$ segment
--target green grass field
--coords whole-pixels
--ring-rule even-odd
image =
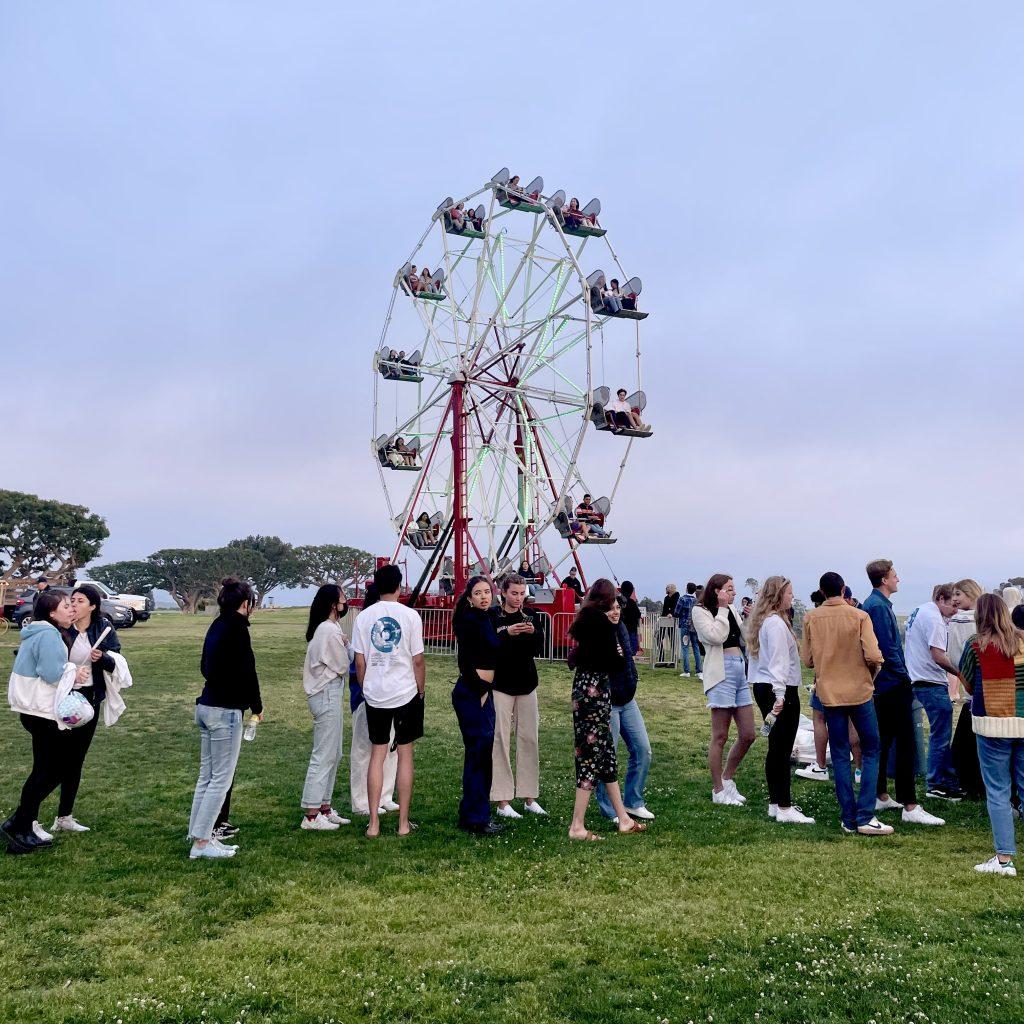
[[[737,778],[750,803],[743,809],[713,807],[705,768],[706,719],[697,685],[669,672],[642,672],[639,696],[655,750],[647,801],[658,817],[647,835],[618,838],[591,816],[606,843],[572,843],[566,834],[573,792],[568,670],[559,665],[542,668],[542,795],[550,820],[522,820],[497,840],[467,838],[454,827],[462,749],[449,697],[454,665],[437,657],[428,664],[427,736],[418,746],[414,815],[422,829],[409,840],[394,837],[395,815],[384,819],[384,839],[370,844],[355,825],[330,833],[301,833],[297,803],[308,757],[311,728],[300,680],[304,612],[261,612],[252,626],[268,715],[255,743],[243,745],[232,806],[242,848],[233,862],[188,862],[184,835],[199,756],[192,714],[200,642],[209,619],[164,615],[121,635],[136,680],[120,725],[96,734],[76,812],[94,831],[60,838],[53,850],[28,857],[0,857],[0,1020],[31,1022],[352,1022],[357,1021],[662,1022],[1012,1022],[1024,1019],[1024,881],[977,876],[971,866],[992,853],[987,817],[979,804],[936,807],[950,822],[943,830],[903,827],[889,840],[842,837],[832,787],[796,780],[796,800],[819,821],[814,827],[778,826],[766,819],[762,740],[756,744]],[[12,713],[0,718],[3,814],[10,813],[29,765],[29,739]],[[17,635],[0,637],[0,666],[9,671]],[[43,824],[53,821],[54,798],[44,806]]]

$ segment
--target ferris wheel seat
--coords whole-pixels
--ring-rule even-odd
[[[499,200],[499,205],[505,209],[510,210],[516,210],[533,214],[545,213],[545,207],[537,203],[526,201],[525,200],[518,203],[512,203],[506,200]]]
[[[607,232],[605,228],[586,226],[581,225],[577,227],[572,227],[566,226],[562,228],[564,234],[579,237],[603,237]]]
[[[449,234],[470,239],[484,239],[486,236],[485,232],[477,230],[473,228],[467,227],[460,231],[453,226],[449,226],[446,221],[445,231]]]
[[[601,315],[607,316],[613,318],[624,318],[636,320],[643,320],[649,316],[649,312],[623,308],[615,312],[610,312],[606,310],[601,310]]]
[[[617,538],[608,536],[604,537],[589,536],[585,541],[581,541],[580,543],[589,545],[594,544],[608,545],[617,543]]]
[[[448,296],[443,292],[425,291],[421,291],[415,294],[414,298],[435,301],[444,301]]]

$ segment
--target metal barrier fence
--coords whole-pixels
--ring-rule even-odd
[[[636,659],[654,668],[675,668],[680,656],[678,627],[675,618],[649,614],[642,618],[639,627],[640,650]],[[558,612],[553,615],[540,609],[531,609],[541,629],[542,642],[538,660],[565,661],[570,648],[569,629],[576,614],[571,612]],[[453,626],[453,608],[420,608],[419,612],[422,622],[425,653],[452,656],[457,652]],[[350,638],[358,610],[353,609],[342,620],[342,626]]]

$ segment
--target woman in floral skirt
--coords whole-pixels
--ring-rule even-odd
[[[603,838],[586,829],[585,814],[592,794],[598,782],[604,782],[609,799],[618,818],[619,833],[643,832],[647,826],[631,818],[623,804],[617,778],[616,754],[611,732],[611,702],[609,674],[624,667],[624,655],[618,640],[616,627],[609,619],[607,613],[616,604],[615,586],[606,578],[594,582],[569,631],[575,644],[569,662],[575,670],[572,691],[573,720],[575,740],[576,796],[569,837],[576,840],[595,841]]]

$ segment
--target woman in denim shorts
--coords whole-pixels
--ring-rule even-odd
[[[711,735],[708,758],[713,787],[713,803],[740,807],[747,800],[738,790],[734,780],[735,773],[755,738],[752,694],[746,678],[746,669],[739,615],[731,607],[736,595],[733,579],[727,574],[717,573],[710,578],[699,603],[692,609],[692,622],[705,650],[703,685],[711,715]],[[732,720],[737,726],[737,737],[730,750],[723,770],[722,759]]]

